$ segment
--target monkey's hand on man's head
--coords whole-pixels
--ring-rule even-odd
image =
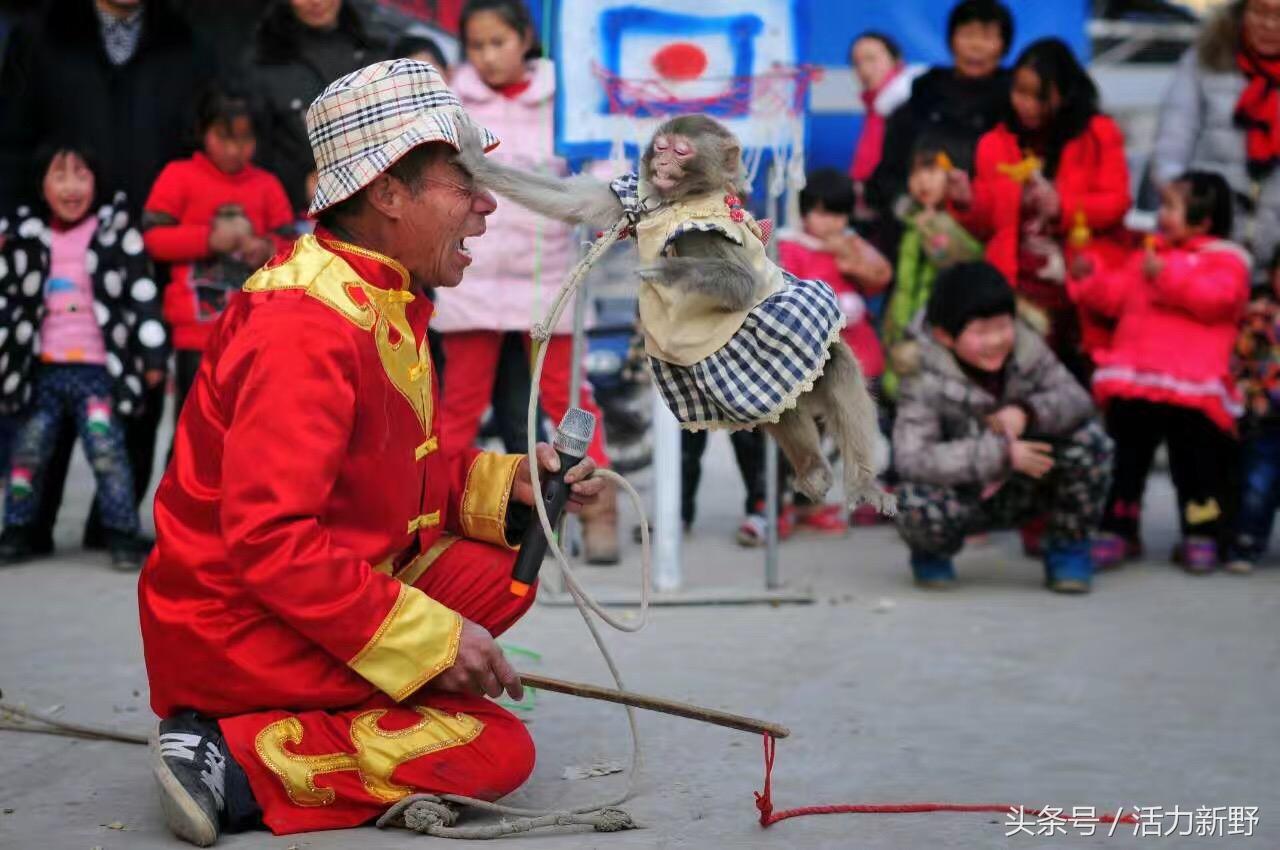
[[[483,134],[480,128],[464,112],[462,116],[456,123],[459,147],[454,161],[479,181],[487,166]]]
[[[478,184],[528,209],[545,216],[570,223],[586,223],[597,228],[609,228],[624,214],[622,204],[608,184],[583,174],[566,177],[533,173],[508,166],[485,154],[480,130],[468,117],[459,121],[459,151],[454,161],[470,173]]]

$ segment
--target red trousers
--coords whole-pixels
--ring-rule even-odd
[[[451,793],[493,800],[512,792],[528,778],[534,766],[534,744],[521,721],[486,698],[431,691],[430,684],[398,704],[370,686],[369,700],[324,711],[269,710],[219,720],[233,758],[244,769],[266,825],[276,834],[351,827],[373,820],[397,800],[412,793]],[[476,541],[456,540],[413,585],[497,635],[509,628],[532,604],[534,593],[519,598],[508,591],[515,553]],[[307,682],[297,682],[299,691],[307,690]]]
[[[445,367],[439,429],[442,444],[450,446],[472,445],[476,439],[483,415],[489,406],[502,343],[502,332],[469,331],[444,333]],[[569,407],[569,389],[571,372],[572,336],[558,335],[550,338],[539,388],[543,411],[558,422]],[[594,400],[588,384],[583,380],[578,406],[596,416],[597,426],[587,454],[601,467],[609,465],[603,439],[602,415]],[[525,346],[529,349],[530,339],[525,337]]]

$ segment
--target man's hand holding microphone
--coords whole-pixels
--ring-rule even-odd
[[[593,477],[597,469],[595,461],[585,455],[595,428],[594,416],[572,407],[566,414],[556,434],[555,445],[540,443],[535,448],[543,496],[547,503],[549,519],[554,527],[563,508],[575,513],[597,499],[608,484],[603,479]],[[512,699],[522,700],[523,690],[518,672],[512,667],[486,628],[463,617],[456,663],[432,680],[433,685],[442,690],[498,697],[505,691]],[[512,591],[523,596],[516,588],[532,584],[546,549],[546,541],[536,514],[522,541],[521,552],[513,570]],[[527,458],[518,467],[512,486],[511,497],[515,503],[533,506],[535,495]]]

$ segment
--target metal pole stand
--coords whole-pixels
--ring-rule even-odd
[[[673,606],[766,604],[813,604],[814,596],[808,588],[785,589],[780,577],[777,525],[780,508],[778,447],[772,437],[765,437],[766,489],[766,535],[764,588],[712,587],[684,590],[681,551],[683,531],[681,515],[681,428],[655,387],[653,391],[653,507],[652,514],[653,592],[650,605]],[[538,601],[550,607],[573,605],[572,597],[564,591],[558,572],[554,573],[554,588],[549,581],[540,588]],[[636,606],[641,597],[637,591],[611,592],[607,590],[592,594],[599,604],[607,606]],[[572,372],[576,387],[581,366],[579,353],[586,297],[584,287],[575,306],[575,354]],[[768,217],[777,219],[778,197],[769,197]]]

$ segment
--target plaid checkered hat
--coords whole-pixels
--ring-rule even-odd
[[[439,140],[458,148],[458,124],[465,114],[459,100],[432,65],[416,60],[400,59],[376,63],[343,76],[330,84],[311,104],[306,115],[306,125],[319,176],[309,214],[313,216],[357,193],[414,147]],[[497,146],[499,139],[488,130],[480,127],[486,152]]]

